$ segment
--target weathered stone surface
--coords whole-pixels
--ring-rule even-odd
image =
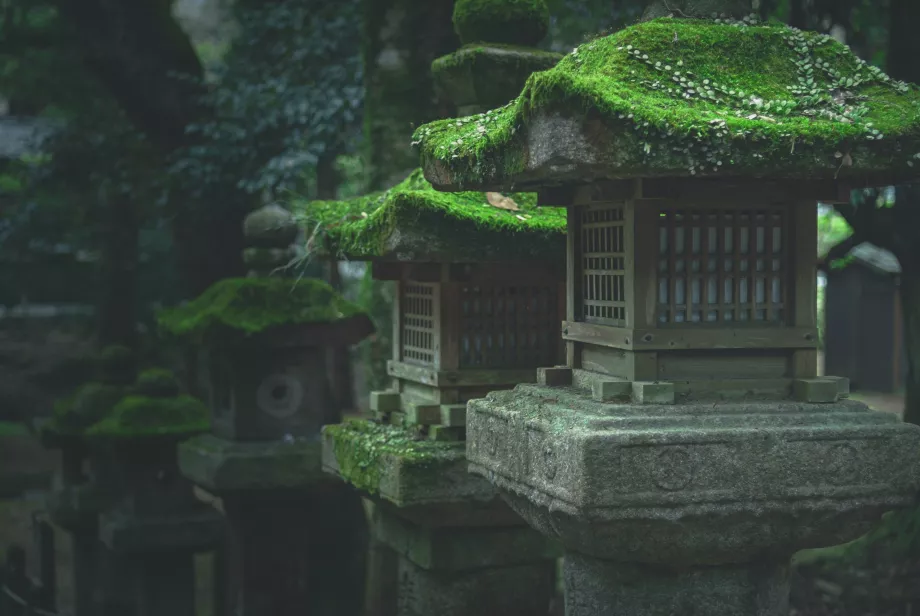
[[[572,385],[573,373],[572,369],[565,367],[541,367],[537,369],[537,384],[549,387]]]
[[[86,483],[81,485],[59,486],[50,491],[46,498],[46,507],[53,521],[58,525],[72,532],[95,524],[97,515],[102,511],[109,502],[105,494],[93,483]]]
[[[529,616],[548,613],[554,587],[553,563],[530,564],[511,567],[487,568],[456,573],[427,570],[414,564],[404,556],[399,558],[399,588],[397,616],[416,616],[436,614],[440,616],[498,615],[505,616]]]
[[[198,511],[172,516],[140,517],[129,515],[117,511],[101,514],[99,521],[99,538],[112,552],[140,554],[164,550],[171,550],[191,552],[211,549],[222,541],[224,530],[224,521],[218,512],[202,504]]]
[[[632,395],[633,385],[630,381],[604,380],[596,380],[590,384],[592,399],[599,401],[611,401],[619,399],[627,399]]]
[[[839,387],[838,382],[833,380],[820,378],[812,379],[798,379],[793,382],[793,391],[796,398],[804,402],[821,403],[829,403],[837,401],[838,397]]]
[[[641,563],[713,565],[751,560],[769,554],[778,561],[801,549],[837,544],[856,538],[874,524],[883,511],[909,504],[920,487],[920,429],[851,400],[819,405],[797,402],[646,405],[601,404],[571,389],[554,389],[522,384],[512,391],[490,393],[487,398],[468,403],[468,456],[471,471],[486,478],[503,491],[513,508],[541,532],[560,539],[568,548],[594,557]]]
[[[440,421],[444,426],[453,427],[461,427],[466,425],[466,404],[457,404],[455,405],[441,405],[441,416]]]
[[[633,401],[639,404],[670,404],[674,402],[675,398],[674,385],[668,382],[632,382]]]
[[[183,475],[198,485],[212,492],[277,488],[296,488],[310,486],[326,479],[321,469],[321,442],[297,440],[291,442],[233,442],[205,434],[179,446],[179,466]]]
[[[371,391],[369,399],[369,407],[371,411],[383,413],[391,412],[400,410],[400,393],[393,391]]]
[[[277,205],[269,205],[258,209],[249,214],[244,221],[244,234],[248,246],[268,248],[287,248],[296,239],[298,228],[290,212]]]
[[[439,423],[441,416],[441,410],[440,405],[411,402],[405,404],[406,421],[408,425],[433,425]]]
[[[452,571],[456,572],[491,567],[505,567],[538,562],[549,563],[561,555],[559,547],[520,521],[516,526],[433,527],[414,523],[406,519],[391,506],[382,505],[372,530],[377,538],[416,565],[429,570]]]
[[[600,560],[570,551],[563,560],[567,616],[593,616],[604,615],[655,616],[698,615],[713,616],[771,616],[788,613],[788,565],[767,562],[746,566],[720,566],[685,570]]]

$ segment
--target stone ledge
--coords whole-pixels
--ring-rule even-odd
[[[190,512],[173,516],[137,517],[120,513],[104,514],[100,517],[99,528],[99,538],[113,552],[134,554],[155,551],[185,551],[198,552],[210,550],[224,540],[225,524],[219,512],[204,506],[197,512]]]
[[[322,465],[324,471],[340,478],[371,496],[400,507],[477,501],[482,502],[496,498],[496,493],[488,482],[467,473],[465,442],[444,442],[418,438],[411,430],[383,426],[364,420],[357,420],[336,426],[328,426],[323,432]]]
[[[203,435],[179,445],[179,466],[182,474],[194,483],[211,492],[218,494],[229,491],[271,489],[305,488],[327,479],[321,468],[321,441],[295,440],[292,444],[280,441],[264,442],[240,442],[230,441],[210,435]]]

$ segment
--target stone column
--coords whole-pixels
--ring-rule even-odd
[[[237,613],[246,616],[357,616],[362,610],[367,530],[359,496],[321,473],[319,431],[323,424],[340,420],[327,381],[326,365],[327,349],[354,344],[374,331],[370,321],[323,282],[280,277],[296,253],[291,245],[298,231],[289,212],[271,205],[251,214],[243,223],[248,245],[243,257],[249,269],[249,279],[224,281],[236,294],[233,302],[241,310],[256,309],[269,325],[257,331],[237,332],[228,324],[203,345],[208,352],[212,433],[182,445],[180,453],[181,472],[205,490],[220,497],[230,530],[227,568]],[[277,300],[259,296],[277,287]],[[315,318],[302,319],[300,311]]]

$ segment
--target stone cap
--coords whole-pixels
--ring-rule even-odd
[[[246,247],[243,253],[243,261],[249,269],[249,275],[265,277],[277,274],[294,260],[297,255],[293,245],[299,230],[290,212],[275,203],[255,210],[244,219],[243,228]]]
[[[525,194],[491,195],[472,192],[450,194],[437,191],[423,178],[421,170],[416,170],[405,180],[389,190],[343,201],[305,201],[292,204],[295,217],[311,238],[307,250],[342,258],[365,260],[376,258],[423,262],[444,262],[558,261],[564,260],[566,217],[564,208],[536,208],[536,193]]]
[[[491,119],[480,131],[477,124],[442,119],[419,127],[415,133],[426,178],[439,190],[534,190],[545,186],[631,178],[688,177],[831,180],[872,186],[916,179],[920,170],[920,87],[895,81],[826,35],[748,21],[661,18],[633,25],[611,35],[583,43],[551,69],[532,75],[517,100],[491,114]]]
[[[550,20],[550,13],[545,0],[457,0],[454,5],[453,18],[454,29],[463,44],[478,42],[501,43],[516,45],[533,46],[540,42],[547,34]]]
[[[373,326],[365,311],[355,304],[347,300],[327,283],[319,279],[267,278],[251,277],[223,279],[214,284],[198,297],[185,305],[161,311],[158,315],[159,325],[166,333],[200,343],[215,346],[265,342],[278,332],[283,330],[285,339],[306,346],[333,346],[356,343],[373,332]],[[305,328],[316,328],[304,336],[291,332]]]
[[[920,428],[851,400],[819,405],[797,402],[648,405],[601,403],[573,389],[520,385],[515,390],[490,393],[486,398],[468,403],[467,454],[471,471],[499,487],[515,509],[533,525],[578,551],[604,558],[666,564],[740,562],[768,552],[786,556],[800,549],[848,542],[868,530],[883,511],[912,504],[920,487]]]

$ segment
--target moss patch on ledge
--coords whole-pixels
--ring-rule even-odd
[[[440,463],[454,462],[459,454],[464,455],[463,444],[434,441],[422,438],[403,428],[380,424],[366,420],[347,420],[341,424],[331,425],[324,427],[324,435],[334,442],[334,452],[340,475],[355,487],[371,494],[378,494],[383,459],[388,456],[398,457],[401,463],[419,467],[436,467]]]
[[[757,23],[664,18],[642,23],[580,45],[552,69],[531,75],[519,97],[504,107],[477,116],[437,121],[418,128],[415,135],[427,177],[444,190],[528,185],[524,180],[563,180],[560,160],[567,157],[588,169],[574,174],[584,181],[602,177],[709,176],[725,175],[782,178],[837,178],[869,181],[878,177],[914,177],[920,166],[920,88],[895,81],[857,57],[845,46],[824,35],[800,31],[786,26]],[[555,114],[576,121],[589,154],[547,138],[540,145],[546,168],[535,168],[529,141],[541,139],[531,131],[535,117],[552,118]]]
[[[351,200],[296,202],[290,206],[295,217],[311,237],[310,250],[321,250],[337,256],[358,259],[389,256],[407,248],[415,251],[416,258],[423,261],[425,255],[452,255],[457,258],[508,260],[531,257],[556,260],[563,257],[566,225],[565,209],[559,208],[536,208],[536,193],[512,193],[508,195],[517,204],[518,210],[501,209],[490,204],[485,193],[477,192],[444,193],[436,190],[423,178],[421,170],[416,170],[405,180],[388,191],[374,193]]]
[[[162,311],[158,316],[159,326],[168,333],[201,341],[231,334],[251,335],[282,325],[331,323],[364,313],[358,306],[348,301],[325,282],[313,279],[255,278],[232,278],[219,281],[186,305]]]

